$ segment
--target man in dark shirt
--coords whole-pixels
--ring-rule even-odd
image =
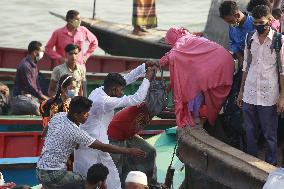
[[[75,183],[75,184],[73,183],[69,185],[66,185],[59,189],[67,189],[65,188],[72,189],[101,189],[106,188],[105,183],[107,177],[109,173],[108,168],[102,164],[100,163],[92,165],[88,170],[86,180],[82,182]]]
[[[18,66],[16,75],[16,79],[13,94],[14,92],[14,96],[21,95],[29,94],[39,99],[40,100],[44,100],[48,99],[42,92],[39,84],[38,77],[39,69],[38,71],[37,63],[42,57],[43,56],[42,45],[40,42],[36,41],[31,41],[28,47],[28,55],[24,58],[23,58],[21,62]]]
[[[22,60],[18,66],[17,70],[15,83],[13,92],[13,96],[14,96],[11,100],[11,104],[12,114],[22,115],[25,114],[31,114],[40,115],[38,110],[39,106],[39,101],[43,101],[49,98],[43,94],[39,84],[38,76],[39,72],[37,65],[37,63],[43,56],[42,44],[37,41],[33,41],[29,43],[27,56],[24,58]]]

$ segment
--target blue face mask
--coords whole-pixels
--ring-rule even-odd
[[[76,93],[75,89],[71,89],[73,90],[68,90],[67,93],[67,97],[69,98],[73,98],[75,95],[76,97]]]

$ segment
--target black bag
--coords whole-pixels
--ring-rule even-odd
[[[161,80],[156,80],[156,73],[153,80],[151,81],[147,96],[146,95],[145,103],[148,110],[151,116],[154,116],[160,114],[164,109],[167,105],[167,96],[166,85],[163,76],[163,71],[160,67],[161,76]]]
[[[30,95],[17,95],[19,96],[12,97],[11,100],[11,114],[14,115],[40,115],[39,108],[40,104],[37,98],[34,97]]]

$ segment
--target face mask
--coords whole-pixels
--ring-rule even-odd
[[[259,34],[263,34],[266,30],[267,32],[268,27],[269,29],[268,23],[261,25],[254,25],[255,28]]]
[[[81,20],[73,20],[71,23],[74,28],[78,28],[81,24]]]
[[[44,52],[39,52],[38,56],[36,56],[36,62],[37,62],[43,58]]]
[[[67,97],[69,98],[73,98],[75,95],[76,97],[76,93],[75,89],[71,89],[73,90],[68,90],[67,93]]]

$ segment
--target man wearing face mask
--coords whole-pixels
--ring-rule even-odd
[[[142,103],[145,99],[150,85],[150,81],[154,74],[154,68],[155,62],[147,62],[139,66],[123,77],[123,76],[117,73],[111,73],[107,75],[104,81],[104,86],[103,86],[92,91],[88,98],[93,101],[90,111],[90,115],[86,122],[80,126],[84,130],[89,134],[104,143],[109,144],[107,132],[110,123],[114,115],[114,109],[138,105]],[[109,153],[106,153],[88,148],[81,147],[75,151],[73,168],[74,172],[78,173],[85,176],[90,166],[96,163],[101,163],[108,167],[110,172],[106,181],[107,189],[121,189],[121,184],[118,171]],[[126,86],[136,81],[140,77],[145,76],[142,83],[136,93],[128,96],[124,95],[123,90]]]
[[[42,44],[38,41],[31,41],[28,46],[28,55],[22,59],[21,63],[18,65],[13,93],[14,98],[11,99],[11,106],[13,114],[39,114],[38,109],[39,104],[37,100],[42,101],[48,99],[48,97],[44,95],[39,84],[38,78],[39,70],[37,66],[37,62],[43,57],[43,53]]]
[[[284,57],[283,45],[279,53],[282,61],[280,65],[276,61],[276,54],[275,49],[272,48],[272,41],[276,32],[271,27],[271,23],[272,21],[270,7],[263,5],[259,5],[254,8],[252,12],[254,25],[256,29],[256,31],[251,38],[251,46],[246,45],[243,68],[243,74],[240,92],[237,101],[238,105],[243,108],[244,126],[246,131],[247,143],[247,152],[252,155],[257,157],[258,153],[257,145],[257,141],[254,130],[256,129],[259,123],[267,144],[267,151],[265,161],[276,166],[277,162],[277,138],[278,116],[278,112],[284,112],[284,77],[283,72],[279,74],[279,70],[284,69],[283,63]],[[283,36],[282,37],[282,44],[284,43]]]
[[[86,80],[86,74],[85,70],[82,65],[76,64],[76,63],[78,59],[80,51],[80,47],[74,44],[68,44],[65,48],[66,58],[67,56],[67,62],[64,63],[55,67],[52,72],[50,83],[48,91],[49,96],[52,97],[56,94],[56,90],[58,86],[59,81],[62,76],[67,74],[72,76],[75,80],[76,84],[75,91],[71,92],[75,92],[74,96],[83,96],[84,94],[83,85],[82,85]]]
[[[45,52],[53,59],[57,60],[61,64],[67,62],[64,49],[68,44],[72,43],[78,46],[81,50],[79,53],[77,63],[81,65],[85,68],[85,64],[87,60],[98,46],[98,42],[96,37],[86,28],[79,25],[81,24],[81,20],[79,12],[75,10],[69,10],[66,15],[66,19],[67,23],[65,26],[54,31],[51,37],[47,43],[45,47],[46,51]],[[89,47],[87,51],[84,50],[84,45],[85,41],[89,43]]]
[[[246,34],[250,32],[254,31],[253,22],[252,16],[248,15],[247,13],[243,13],[235,1],[225,1],[220,5],[219,9],[220,17],[226,22],[229,24],[229,30],[230,48],[235,58],[238,59],[239,63],[242,64],[243,62],[244,56],[245,40]]]

